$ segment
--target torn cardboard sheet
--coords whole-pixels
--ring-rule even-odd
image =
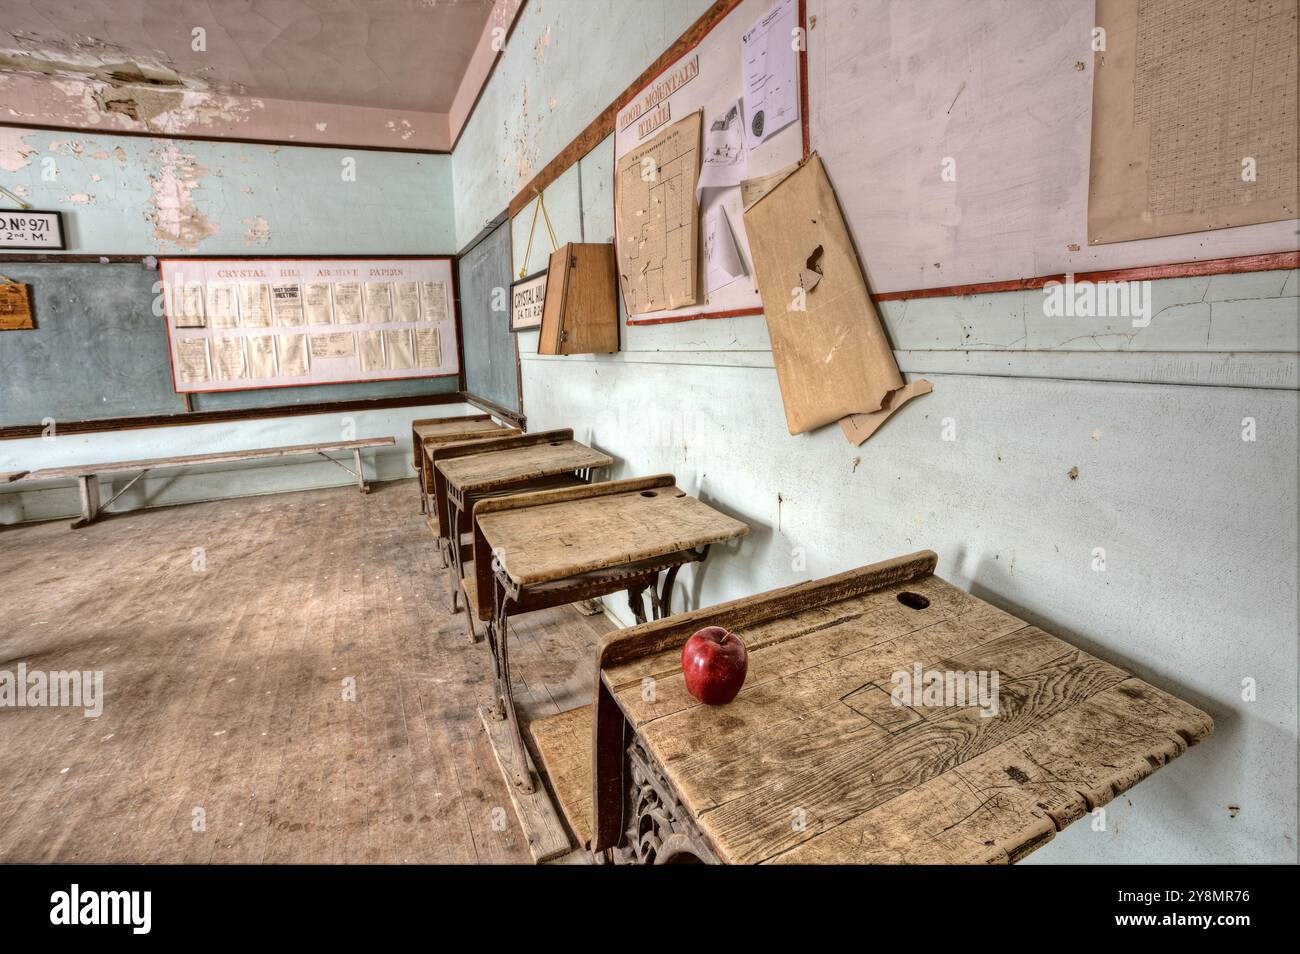
[[[816,152],[782,179],[763,182],[764,194],[747,205],[744,218],[789,429],[795,435],[844,418],[844,435],[856,444],[864,441],[907,400],[931,390],[929,382],[917,381],[905,386],[867,286],[837,200]]]
[[[861,445],[898,409],[913,398],[932,392],[933,388],[929,381],[917,380],[889,393],[886,400],[886,406],[877,411],[865,414],[854,414],[840,419],[839,423],[846,438],[854,445]]]

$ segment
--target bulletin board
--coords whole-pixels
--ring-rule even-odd
[[[311,258],[163,259],[159,262],[174,391],[181,394],[458,375],[456,292],[452,259],[445,257],[422,258]]]
[[[732,107],[740,99],[739,122],[753,131],[755,115],[746,112],[742,37],[762,34],[761,22],[785,2],[793,6],[793,20],[801,31],[805,25],[804,0],[738,0],[713,27],[655,78],[619,105],[615,124],[614,149],[615,243],[632,242],[620,229],[620,189],[619,162],[637,150],[642,151],[695,114],[700,114],[702,161],[707,159],[710,130],[715,123],[725,123]],[[699,319],[763,314],[744,225],[741,187],[729,185],[705,190],[698,200],[698,242],[695,256],[697,304],[636,314],[628,307],[628,324],[652,324]],[[803,48],[795,51],[798,116],[756,145],[746,144],[744,177],[748,180],[772,175],[808,157],[807,46]],[[721,228],[728,228],[744,274],[710,291],[709,261]],[[692,182],[690,194],[674,193],[672,201],[691,201],[695,187]],[[627,284],[619,281],[627,307]]]

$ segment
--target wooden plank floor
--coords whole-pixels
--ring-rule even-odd
[[[491,666],[486,645],[467,643],[463,615],[449,613],[448,582],[419,509],[414,480],[376,485],[366,498],[350,487],[198,504],[118,515],[74,532],[62,521],[0,530],[0,671],[103,670],[103,714],[89,719],[80,708],[0,708],[0,862],[326,862],[525,863],[531,861],[475,708],[491,696]],[[611,624],[564,607],[511,620],[511,656],[519,705],[529,720],[590,702],[595,641]],[[344,679],[355,680],[356,701],[344,700]]]

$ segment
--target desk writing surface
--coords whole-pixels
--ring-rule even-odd
[[[735,702],[721,707],[702,706],[684,690],[679,645],[605,667],[600,678],[720,857],[732,863],[982,863],[1015,861],[1047,842],[1059,830],[1134,785],[1211,732],[1211,718],[1177,698],[929,574],[821,605],[809,605],[735,630],[749,647],[748,677]],[[978,706],[894,706],[892,674],[913,671],[918,662],[926,671],[999,673],[996,714],[983,717]],[[897,599],[903,591],[921,595],[930,605],[915,610]],[[652,699],[642,692],[645,677],[656,679]]]
[[[749,531],[745,524],[719,512],[673,486],[650,489],[483,514],[477,518],[480,529],[507,574],[517,584],[530,585],[562,579],[590,571],[609,568],[743,536]]]
[[[581,469],[606,467],[613,463],[612,458],[572,439],[511,448],[439,461],[436,465],[448,482],[463,493],[478,493],[490,491],[506,485],[554,476]]]
[[[430,423],[413,425],[413,432],[421,443],[429,445],[479,437],[488,437],[505,436],[517,432],[516,428],[505,426],[489,420],[471,418],[463,421],[451,420],[442,420]]]

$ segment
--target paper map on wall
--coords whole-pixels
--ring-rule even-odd
[[[1105,49],[1095,54],[1092,156],[1088,220],[1090,245],[1290,219],[1297,215],[1297,0],[1097,0],[1097,24],[1104,32]]]
[[[702,112],[696,111],[623,156],[618,163],[616,205],[619,277],[628,313],[634,315],[696,303],[699,299],[698,265],[699,216],[693,188],[699,171]]]

